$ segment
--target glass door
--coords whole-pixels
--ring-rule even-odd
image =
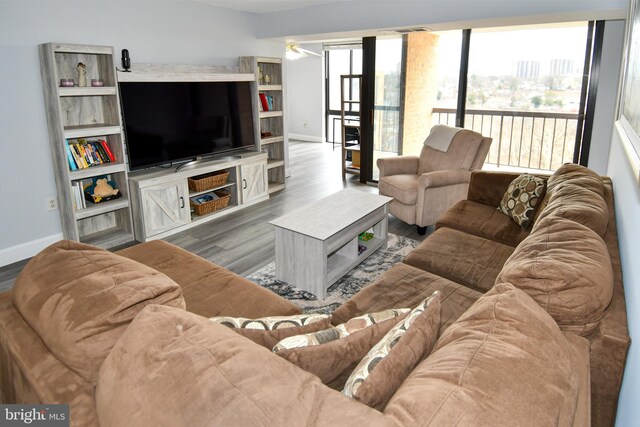
[[[373,163],[369,169],[373,171],[372,177],[366,177],[368,181],[377,181],[379,177],[379,171],[376,164],[377,158],[396,156],[400,155],[400,114],[403,61],[403,42],[402,35],[390,37],[376,37],[375,50],[375,92],[373,106]]]

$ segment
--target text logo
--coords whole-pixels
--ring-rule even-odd
[[[69,405],[65,404],[0,404],[0,425],[9,427],[20,426],[57,427],[69,427]]]

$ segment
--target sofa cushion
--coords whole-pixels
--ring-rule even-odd
[[[220,426],[351,425],[349,426],[392,425],[380,413],[350,400],[322,384],[319,379],[223,326],[189,312],[160,306],[149,306],[137,316],[110,353],[101,369],[96,391],[96,406],[100,427],[188,426],[193,427]]]
[[[176,246],[161,240],[157,240],[137,245],[117,252],[121,255],[139,262],[167,275],[182,287],[187,310],[205,317],[220,316],[229,316],[253,318],[276,315],[286,315],[297,314],[301,312],[299,307],[274,293],[226,269]]]
[[[327,329],[331,323],[331,316],[327,314],[301,314],[303,315],[280,316],[274,316],[255,319],[224,317],[213,317],[209,319],[216,323],[222,324],[230,328],[235,332],[250,339],[260,345],[271,350],[278,342],[288,337],[297,335],[317,332]]]
[[[603,197],[604,195],[604,187],[602,179],[597,173],[590,169],[580,165],[572,163],[566,163],[556,170],[549,178],[547,184],[547,190],[551,195],[560,187],[566,183],[570,182],[583,188],[593,192]]]
[[[358,364],[366,355],[371,348],[394,326],[405,319],[409,310],[403,314],[384,320],[348,334],[344,337],[332,340],[315,345],[290,348],[284,348],[286,339],[274,347],[274,351],[279,356],[298,366],[302,369],[319,377],[323,383],[336,390],[341,391],[344,387],[346,380]],[[325,331],[330,333],[337,328],[333,328]]]
[[[11,297],[12,291],[0,294],[0,394],[3,403],[35,403],[58,404],[63,403],[69,405],[69,416],[73,421],[75,427],[92,427],[98,425],[94,399],[95,388],[93,383],[85,380],[63,364],[49,351],[40,338],[16,310]],[[36,426],[38,422],[29,424]],[[27,423],[16,422],[18,425]]]
[[[515,425],[589,426],[589,376],[588,341],[569,333],[563,334],[550,316],[523,292],[509,284],[499,284],[482,297],[441,336],[431,354],[415,368],[386,406],[384,413],[400,425],[510,426]]]
[[[418,174],[422,174],[439,170],[470,169],[482,142],[483,136],[476,132],[466,129],[464,129],[457,132],[452,139],[447,151],[443,152],[426,145],[422,147],[419,163]]]
[[[495,285],[495,279],[506,261],[516,248],[490,240],[448,228],[439,228],[413,250],[403,261],[405,263],[464,285],[481,292],[485,292]]]
[[[436,223],[436,228],[447,227],[488,239],[511,246],[516,246],[529,235],[529,232],[523,229],[508,217],[496,209],[497,206],[490,206],[480,203],[467,200],[463,200],[457,203],[440,217]]]
[[[584,225],[594,231],[601,237],[605,236],[609,220],[609,212],[608,207],[603,198],[595,192],[571,182],[567,182],[561,186],[557,187],[538,217],[538,221],[549,216],[560,217],[572,220]]]
[[[332,318],[334,324],[344,322],[353,317],[369,312],[373,312],[391,308],[414,307],[438,290],[441,295],[440,334],[450,325],[478,299],[482,294],[467,287],[439,276],[402,263],[398,263],[388,270],[378,279],[373,283],[365,287],[334,311]]]
[[[62,241],[50,246],[31,259],[17,278],[13,291],[13,303],[25,320],[41,338],[47,347],[60,361],[87,381],[95,380],[100,366],[116,341],[137,313],[148,304],[162,304],[184,309],[184,302],[180,287],[167,276],[141,264],[99,248],[72,241]]]
[[[395,326],[373,347],[356,367],[347,380],[343,392],[346,396],[351,397],[371,407],[382,411],[399,386],[414,368],[425,357],[430,353],[437,339],[440,320],[440,295],[437,291],[411,311],[406,318]]]
[[[596,233],[584,226],[573,221],[556,217],[549,217],[540,220],[534,232],[518,246],[496,279],[497,282],[509,282],[526,292],[551,315],[562,329],[583,335],[589,335],[596,327],[611,300],[613,291],[613,275],[610,257],[605,243]]]
[[[546,180],[529,174],[522,174],[513,180],[508,187],[502,199],[498,208],[501,212],[510,217],[523,229],[529,229],[532,223],[536,209],[544,196],[546,185]]]
[[[417,194],[419,183],[419,175],[411,174],[400,174],[381,177],[378,184],[379,193],[391,197],[400,202],[407,205],[415,205],[417,202]]]

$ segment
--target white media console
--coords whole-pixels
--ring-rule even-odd
[[[267,154],[248,150],[213,157],[206,161],[178,169],[160,170],[156,168],[149,171],[130,173],[129,178],[135,235],[136,240],[143,242],[148,240],[159,239],[234,212],[240,209],[268,199],[267,164]],[[222,189],[228,190],[231,195],[229,205],[224,209],[200,216],[190,210],[190,199],[206,193]],[[188,179],[197,176],[223,170],[230,173],[225,184],[198,192],[189,190]]]

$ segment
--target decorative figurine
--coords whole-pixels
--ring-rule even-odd
[[[86,65],[81,62],[80,61],[77,65],[78,75],[78,86],[81,87],[86,87],[87,85],[86,70]]]

